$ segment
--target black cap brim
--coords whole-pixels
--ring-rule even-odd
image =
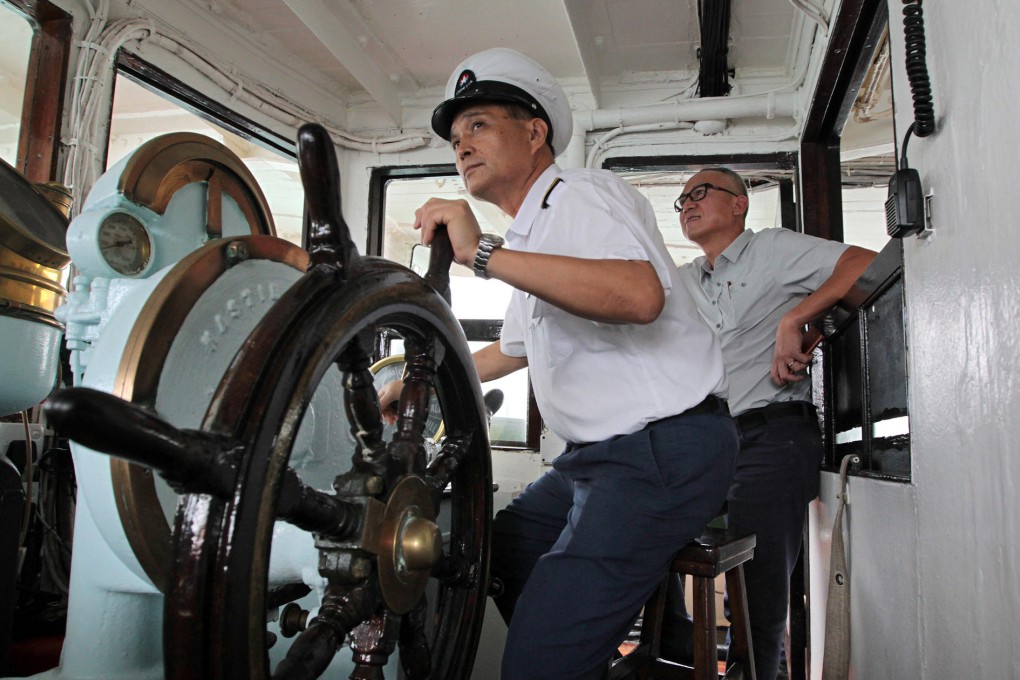
[[[515,86],[497,81],[477,81],[461,93],[439,104],[433,112],[431,122],[432,129],[443,139],[449,141],[453,122],[459,112],[470,103],[491,102],[520,104],[549,125],[549,139],[552,139],[552,124],[546,112],[530,94]]]

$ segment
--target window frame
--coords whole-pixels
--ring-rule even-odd
[[[832,188],[841,186],[840,146],[842,134],[855,99],[890,19],[885,0],[847,0],[841,7],[822,65],[801,141],[799,178],[802,189],[801,220],[810,227],[805,232],[843,242],[843,213],[841,192]],[[842,458],[857,450],[853,447],[836,444],[832,430],[836,417],[831,389],[838,376],[826,366],[821,398],[826,438],[826,456],[822,466],[823,471],[838,472]],[[862,414],[862,429],[870,429],[868,370],[866,358],[871,350],[867,328],[867,306],[854,310],[861,313],[849,321],[838,325],[839,334],[857,333],[857,349],[862,362],[859,407]],[[879,291],[873,291],[872,299],[886,291],[903,296],[902,245],[890,241],[866,273],[883,270],[893,283]],[[866,455],[862,457],[861,464],[850,471],[851,475],[874,477],[910,483],[913,470],[891,476],[880,471],[880,459],[871,455],[872,445],[870,432],[864,432]],[[904,394],[910,395],[905,362],[902,373],[885,378],[902,381]],[[904,437],[910,469],[910,439],[908,433]],[[904,402],[904,415],[910,416]],[[905,312],[900,323],[906,324]],[[896,349],[906,352],[905,346]]]
[[[48,0],[4,0],[5,4],[26,18],[35,28],[29,57],[19,134],[16,168],[31,182],[46,182],[56,180],[60,147],[60,137],[70,53],[73,36],[72,16]]]
[[[296,140],[289,139],[270,130],[186,84],[136,55],[121,49],[118,54],[116,62],[117,72],[144,87],[154,90],[190,112],[215,124],[245,139],[271,148],[293,159],[297,158]],[[107,138],[105,145],[110,144]]]

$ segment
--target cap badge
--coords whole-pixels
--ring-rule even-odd
[[[454,95],[459,96],[466,90],[475,84],[476,80],[476,76],[470,69],[466,69],[459,75]]]

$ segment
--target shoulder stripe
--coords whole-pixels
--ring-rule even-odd
[[[546,192],[543,198],[541,205],[541,209],[545,209],[549,207],[548,201],[549,197],[553,191],[563,180],[561,177],[556,177],[553,182],[549,187]]]

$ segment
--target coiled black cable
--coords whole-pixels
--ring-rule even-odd
[[[903,0],[904,5],[903,9],[906,59],[906,70],[912,93],[915,123],[911,127],[913,133],[919,137],[925,137],[935,132],[935,118],[932,91],[926,63],[926,47],[921,0]]]
[[[727,96],[731,88],[728,81],[728,66],[727,62],[730,19],[730,0],[700,0],[699,5],[699,24],[701,44],[699,51],[700,68],[699,75],[699,93],[701,97]]]

